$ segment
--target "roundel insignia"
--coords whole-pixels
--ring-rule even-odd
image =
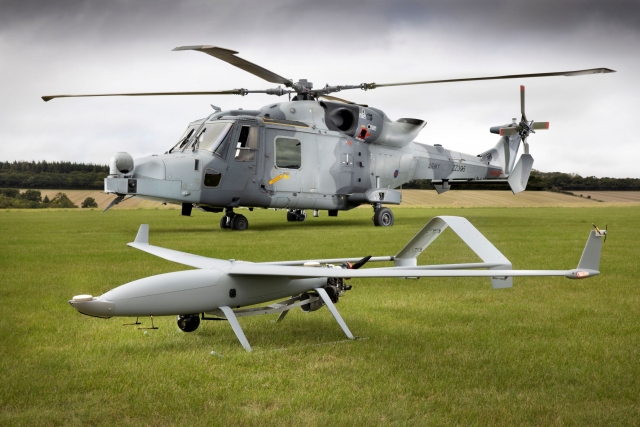
[[[348,140],[348,145],[351,146],[352,145],[352,141],[350,140]]]
[[[397,178],[399,173],[398,169],[397,171],[396,169],[394,173],[394,178]]]

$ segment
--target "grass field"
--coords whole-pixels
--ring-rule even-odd
[[[98,210],[0,210],[0,376],[0,425],[154,425],[318,425],[576,425],[638,425],[640,416],[640,305],[638,246],[640,239],[640,208],[592,203],[579,208],[395,208],[396,224],[389,228],[373,228],[370,210],[358,209],[332,217],[309,218],[305,223],[286,223],[283,212],[258,210],[247,214],[251,226],[245,233],[218,229],[218,216],[197,211],[188,219],[171,210],[115,209],[102,216]],[[134,238],[140,223],[149,223],[151,244],[213,257],[254,261],[395,254],[431,217],[438,215],[459,215],[467,218],[519,268],[575,268],[592,224],[609,225],[609,236],[604,246],[600,277],[575,281],[562,278],[515,278],[513,289],[493,290],[488,279],[352,280],[354,287],[336,306],[354,334],[364,339],[349,342],[326,309],[309,314],[293,310],[282,323],[274,323],[276,315],[239,319],[255,352],[246,354],[226,322],[204,322],[193,334],[180,333],[173,318],[155,318],[159,330],[145,331],[121,324],[133,319],[98,319],[80,315],[66,301],[81,292],[97,295],[131,280],[184,268],[124,246]],[[418,261],[422,263],[451,263],[477,260],[452,231],[446,231]]]

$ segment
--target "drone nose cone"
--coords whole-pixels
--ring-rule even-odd
[[[115,306],[113,302],[105,300],[100,297],[94,297],[90,295],[78,295],[73,297],[69,302],[71,306],[81,313],[89,316],[105,318],[111,318],[114,314]]]

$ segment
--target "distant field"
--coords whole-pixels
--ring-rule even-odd
[[[640,205],[640,192],[583,192],[583,197],[569,195],[543,191],[526,191],[515,196],[509,191],[486,191],[454,190],[438,195],[435,190],[402,190],[403,199],[402,206],[413,207],[486,207],[496,206],[513,207],[589,206],[604,202],[608,204],[613,203],[623,203]],[[58,192],[63,191],[79,207],[86,197],[94,197],[100,209],[104,209],[116,196],[99,191],[73,190],[40,190],[43,196],[48,195],[50,199]],[[157,202],[147,201],[137,198],[133,198],[122,202],[112,209],[150,208],[171,209],[179,209],[178,205],[163,205]],[[591,194],[591,199],[586,198]]]
[[[640,419],[640,271],[637,250],[640,239],[640,208],[585,201],[580,207],[540,207],[536,209],[474,208],[395,208],[396,222],[392,228],[373,227],[369,209],[351,210],[333,218],[324,215],[299,223],[287,223],[281,211],[257,210],[247,214],[251,225],[245,233],[219,229],[215,216],[198,211],[188,218],[166,210],[117,208],[102,216],[99,210],[0,210],[0,426],[144,426],[173,425],[283,426],[428,425],[549,426],[637,426]],[[336,306],[355,335],[366,339],[348,341],[326,309],[311,313],[292,311],[282,323],[275,323],[276,315],[239,319],[255,352],[246,354],[226,322],[204,322],[195,333],[180,333],[172,317],[155,317],[156,331],[121,325],[135,319],[97,319],[78,314],[67,302],[74,294],[99,294],[128,281],[185,268],[124,246],[133,240],[140,223],[149,223],[151,244],[211,257],[257,261],[396,254],[433,215],[464,215],[501,250],[516,268],[570,268],[577,265],[592,222],[609,229],[598,277],[574,281],[563,278],[515,278],[513,289],[493,290],[487,279],[359,279]],[[420,264],[474,261],[475,257],[451,231],[446,231],[419,259]]]

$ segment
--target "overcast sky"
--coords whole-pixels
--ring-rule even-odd
[[[492,81],[346,91],[335,95],[382,109],[390,118],[413,117],[429,122],[417,140],[429,144],[439,143],[458,151],[477,154],[495,145],[497,137],[488,131],[491,126],[504,124],[519,116],[519,84],[526,85],[528,119],[551,122],[550,128],[529,137],[535,170],[577,173],[584,176],[640,177],[640,138],[636,129],[640,108],[640,0],[617,1],[541,0],[535,2],[504,0],[478,1],[359,1],[350,0],[276,1],[130,0],[88,1],[0,0],[0,160],[72,161],[106,164],[115,152],[126,151],[136,157],[163,152],[172,146],[190,121],[209,115],[212,103],[226,109],[254,109],[284,99],[266,95],[56,99],[46,103],[39,97],[54,94],[201,90],[264,89],[276,86],[203,53],[190,51],[172,52],[173,47],[185,45],[214,45],[238,51],[241,57],[294,80],[306,78],[317,86],[371,82],[383,83],[510,74],[575,70],[600,67],[615,69],[615,74]]]

